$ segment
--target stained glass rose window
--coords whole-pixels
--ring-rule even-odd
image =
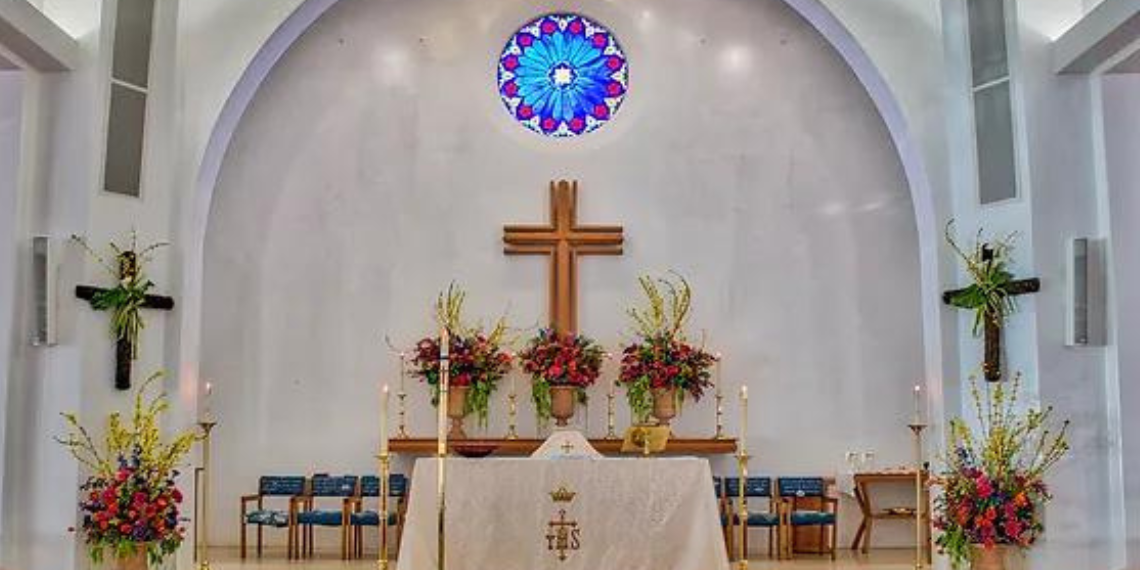
[[[628,88],[628,66],[625,54],[609,30],[588,18],[575,14],[551,14],[540,17],[523,26],[510,38],[499,59],[498,72],[499,93],[507,109],[521,124],[538,133],[554,137],[571,137],[593,131],[611,119],[621,105]]]

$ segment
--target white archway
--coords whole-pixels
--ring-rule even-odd
[[[198,393],[198,375],[200,355],[204,246],[212,200],[224,159],[233,136],[260,87],[280,59],[311,25],[340,0],[305,0],[274,32],[255,55],[230,94],[220,113],[205,149],[195,186],[189,221],[184,227],[185,259],[182,287],[182,315],[179,357],[180,383],[184,393]],[[784,0],[786,4],[802,17],[836,50],[863,85],[887,127],[905,173],[914,209],[919,242],[924,358],[928,393],[941,394],[943,366],[938,245],[941,234],[932,190],[917,141],[910,131],[900,104],[883,76],[854,37],[832,13],[817,0]],[[942,417],[941,398],[935,398],[934,418]]]

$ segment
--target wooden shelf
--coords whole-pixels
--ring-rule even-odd
[[[668,441],[664,454],[681,455],[713,455],[732,454],[737,451],[736,439],[700,439],[679,438]],[[463,444],[496,446],[496,451],[491,455],[498,456],[522,456],[532,454],[546,440],[521,438],[512,440],[502,439],[472,439],[462,440]],[[390,439],[389,444],[390,452],[398,454],[419,455],[431,455],[437,451],[437,438],[408,438],[406,439]],[[601,453],[613,455],[620,454],[622,439],[590,439],[591,445]]]

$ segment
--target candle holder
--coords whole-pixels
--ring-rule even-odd
[[[746,549],[746,534],[748,530],[747,522],[748,518],[746,491],[748,472],[748,462],[750,457],[746,450],[741,446],[736,455],[738,471],[738,509],[736,515],[737,521],[741,529],[740,535],[737,545],[737,569],[742,570],[748,570],[748,561]],[[781,536],[781,548],[783,547]]]
[[[604,437],[607,440],[613,440],[618,439],[618,434],[616,433],[615,418],[615,404],[616,394],[611,390],[607,395],[607,431]]]
[[[437,425],[437,570],[446,570],[446,463],[448,447],[447,412],[448,397],[450,389],[450,333],[447,328],[443,327],[440,332],[440,347],[439,364],[440,368],[439,385],[440,386]]]
[[[379,535],[380,544],[377,565],[377,570],[388,570],[389,566],[388,521],[389,516],[390,472],[390,462],[391,454],[386,451],[382,451],[377,455],[380,479],[379,492],[380,511],[379,516]]]
[[[723,404],[724,396],[722,392],[718,389],[715,395],[715,413],[716,421],[714,439],[719,440],[728,439],[724,432],[724,427],[723,423],[724,413]]]
[[[918,570],[925,568],[925,525],[924,521],[925,511],[924,475],[922,434],[927,425],[916,420],[907,426],[914,434],[915,454],[915,495],[916,499],[915,518],[915,524],[916,546],[914,568]]]
[[[211,430],[218,424],[214,421],[203,420],[196,423],[203,432],[202,442],[203,446],[202,457],[203,462],[202,471],[201,500],[202,509],[201,514],[201,536],[197,558],[199,562],[198,566],[199,570],[210,570],[208,537],[209,527],[209,512],[210,468],[211,464],[210,445]]]
[[[518,396],[516,392],[511,392],[508,396],[508,430],[505,439],[510,440],[518,440],[517,427],[517,402]]]
[[[402,388],[397,394],[399,409],[398,411],[399,423],[395,437],[397,439],[409,439],[410,435],[407,430],[406,425],[406,403],[407,393]]]

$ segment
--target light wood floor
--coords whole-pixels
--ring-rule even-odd
[[[850,570],[854,569],[897,570],[913,570],[913,551],[906,549],[878,549],[865,556],[861,555],[855,556],[848,551],[839,552],[837,560],[833,562],[823,557],[802,554],[797,560],[777,562],[759,555],[750,562],[748,570]],[[342,561],[336,553],[331,553],[301,562],[292,562],[285,560],[283,551],[267,551],[261,560],[252,556],[243,562],[239,558],[237,548],[220,548],[211,550],[211,570],[267,570],[309,568],[325,570],[342,569],[376,569],[376,559],[351,561]]]

